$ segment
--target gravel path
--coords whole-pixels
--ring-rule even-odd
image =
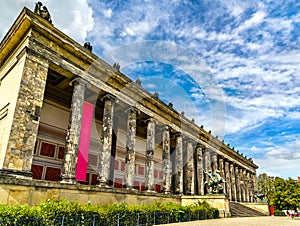
[[[193,221],[195,222],[182,223],[170,224],[168,225],[177,226],[181,225],[188,226],[292,226],[296,225],[300,226],[300,218],[290,219],[292,218],[282,217],[271,217],[267,216],[269,217],[252,217],[230,218],[226,218],[211,220]]]

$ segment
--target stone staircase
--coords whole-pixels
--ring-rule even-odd
[[[266,215],[258,211],[251,208],[245,206],[239,203],[235,202],[229,202],[229,206],[231,214],[231,217],[249,217],[262,216],[266,216]]]

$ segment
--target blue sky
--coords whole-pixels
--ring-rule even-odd
[[[296,0],[267,0],[261,1],[239,0],[208,0],[190,1],[168,0],[152,1],[148,0],[140,1],[65,0],[63,4],[56,0],[43,1],[50,11],[54,25],[81,44],[89,40],[93,46],[93,52],[110,63],[119,62],[121,66],[121,71],[133,80],[141,78],[143,87],[152,93],[159,92],[159,97],[167,103],[172,102],[176,110],[185,112],[186,117],[195,119],[197,123],[218,136],[231,146],[253,159],[259,166],[258,174],[266,171],[269,175],[295,178],[299,175],[300,151],[300,35],[300,2]],[[16,1],[4,0],[0,12],[0,33],[1,39],[24,5],[33,10],[35,1],[30,0]]]

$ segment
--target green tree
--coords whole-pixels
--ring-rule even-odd
[[[270,204],[275,206],[275,208],[280,209],[295,209],[300,208],[300,195],[299,197],[300,191],[300,183],[297,181],[290,178],[286,180],[282,179],[283,178],[276,177],[274,183],[275,190],[273,194],[271,196]]]
[[[261,174],[260,174],[257,179],[258,186],[258,190],[263,192],[266,196],[269,201],[270,201],[271,195],[274,191],[274,177],[269,176],[265,173]]]
[[[258,175],[258,189],[266,194],[269,204],[272,205],[277,209],[281,210],[286,209],[299,209],[300,207],[300,183],[297,181],[290,178],[285,180],[279,177],[274,178],[274,177],[269,176],[265,173]]]

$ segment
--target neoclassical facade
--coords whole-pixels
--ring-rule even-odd
[[[253,202],[253,193],[256,182],[256,166],[252,160],[244,156],[214,136],[174,109],[171,103],[167,104],[160,100],[158,95],[147,92],[142,86],[140,80],[133,81],[120,72],[117,65],[111,66],[92,53],[91,49],[87,48],[71,39],[38,14],[24,8],[0,44],[0,176],[8,178],[21,178],[31,180],[54,181],[58,183],[71,185],[81,184],[99,187],[154,193],[189,195],[207,195],[209,191],[205,182],[209,179],[207,172],[219,172],[224,179],[224,191],[230,201]]]

